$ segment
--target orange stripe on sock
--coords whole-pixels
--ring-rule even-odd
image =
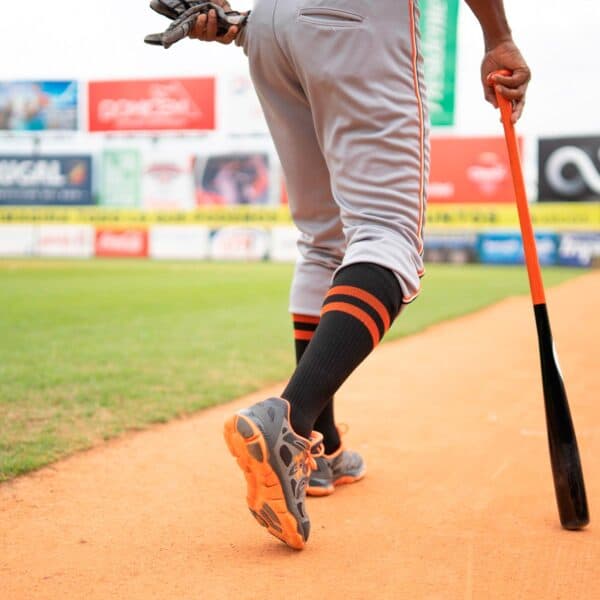
[[[325,304],[322,310],[322,316],[326,313],[334,311],[347,313],[361,322],[367,329],[371,335],[374,347],[379,343],[380,339],[379,329],[371,316],[363,310],[349,303],[343,302],[330,302],[332,303]]]
[[[297,314],[293,314],[292,317],[294,322],[301,323],[314,324],[318,325],[319,321],[320,321],[320,317],[316,316],[303,315]]]
[[[337,286],[330,289],[326,297],[329,297],[333,295],[345,295],[357,298],[370,305],[379,315],[383,322],[385,331],[389,330],[391,323],[389,313],[381,301],[380,301],[373,295],[360,288],[351,286]]]
[[[312,331],[298,330],[294,330],[294,338],[295,340],[299,340],[310,341],[315,333]]]

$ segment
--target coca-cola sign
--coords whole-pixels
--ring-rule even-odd
[[[96,132],[117,131],[197,130],[215,130],[215,81],[213,77],[196,78],[90,82],[88,94],[89,110],[89,129]]]
[[[100,228],[96,230],[95,243],[95,256],[100,257],[142,258],[148,256],[148,235],[146,230],[134,228],[126,229],[120,229]]]

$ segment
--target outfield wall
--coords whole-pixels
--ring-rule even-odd
[[[298,231],[291,225],[240,224],[216,226],[202,225],[162,224],[120,226],[96,224],[0,224],[0,258],[60,258],[83,259],[98,258],[123,259],[249,261],[293,262],[297,257]],[[517,229],[491,228],[483,231],[454,229],[443,230],[432,228],[425,239],[425,261],[450,263],[523,264],[523,249],[520,235]],[[586,268],[600,265],[600,231],[556,231],[542,229],[535,233],[541,265],[560,265]]]

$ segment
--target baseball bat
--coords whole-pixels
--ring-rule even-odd
[[[539,348],[548,439],[552,472],[560,520],[563,528],[570,530],[580,530],[590,522],[581,461],[564,383],[552,335],[541,272],[527,200],[516,134],[512,119],[512,102],[504,98],[496,87],[493,80],[494,75],[510,75],[509,71],[502,70],[491,74],[488,78],[488,84],[494,88],[502,120],[512,176],[524,250],[526,264],[536,324]]]

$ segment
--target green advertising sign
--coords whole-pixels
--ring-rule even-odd
[[[444,126],[453,125],[454,121],[455,97],[455,78],[457,43],[457,28],[459,0],[420,0],[420,6],[421,16],[420,20],[422,53],[424,57],[425,69],[425,78],[427,89],[431,122],[435,126]]]
[[[100,199],[102,205],[112,207],[134,208],[140,205],[141,156],[138,149],[108,149],[103,152],[102,163],[102,185]]]

